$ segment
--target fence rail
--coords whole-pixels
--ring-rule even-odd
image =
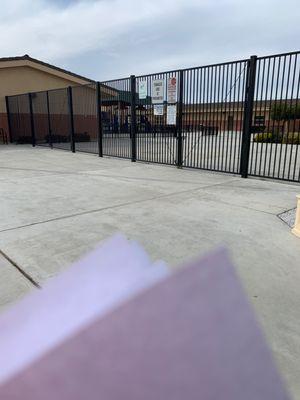
[[[249,59],[165,72],[136,76],[72,87],[6,97],[11,142],[27,143],[72,151],[79,151],[140,161],[240,174],[244,177],[248,175],[300,182],[300,104],[299,100],[300,80],[300,51],[261,57],[253,56]]]

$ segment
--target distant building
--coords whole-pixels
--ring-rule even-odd
[[[5,96],[10,96],[8,101],[10,114],[10,140],[17,143],[30,142],[32,130],[38,143],[54,140],[70,140],[70,122],[68,94],[66,88],[72,85],[73,109],[73,123],[74,135],[83,136],[96,142],[98,136],[99,126],[97,118],[101,115],[102,133],[120,134],[130,132],[131,126],[131,115],[132,95],[129,78],[122,80],[109,81],[100,85],[101,110],[98,109],[96,86],[97,82],[25,55],[21,57],[0,58],[0,143],[2,129],[8,134],[8,126]],[[226,133],[240,135],[243,130],[245,105],[243,101],[232,101],[227,96],[223,101],[207,102],[199,103],[199,99],[194,101],[188,96],[184,96],[182,107],[182,126],[184,133],[200,132],[204,134],[213,134]],[[285,105],[287,109],[298,105],[298,99],[280,99],[255,100],[253,106],[252,133],[267,132],[298,132],[300,128],[300,119],[296,118],[289,122],[271,119],[273,107]],[[143,133],[163,133],[176,135],[176,125],[167,125],[167,102],[164,100],[163,115],[156,115],[150,93],[144,99],[140,99],[136,88],[135,98],[137,131]],[[28,92],[32,92],[31,101],[33,112],[33,129],[29,105]]]

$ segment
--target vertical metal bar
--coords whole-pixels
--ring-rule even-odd
[[[125,138],[126,148],[125,146],[126,152],[126,157],[128,158],[132,157],[133,153],[134,157],[135,162],[137,158],[137,150],[138,144],[137,142],[138,130],[136,118],[136,78],[134,77],[133,87],[134,97],[134,142],[132,143],[130,139],[130,134],[131,130],[129,133],[129,137],[128,139],[128,134],[123,137],[127,138],[126,140]],[[126,80],[124,80],[124,87],[126,91],[127,92],[131,91],[131,78],[126,78]],[[132,151],[133,146],[134,147],[134,151],[132,152]]]
[[[240,69],[240,63],[236,63],[238,64],[235,64],[234,74],[234,78],[233,99],[233,121],[232,125],[233,133],[232,131],[233,137],[232,139],[233,149],[232,172],[234,173],[238,172],[236,170],[236,164],[237,156],[236,158],[237,144],[237,112],[238,108],[237,103],[238,105],[237,98],[237,88],[239,84],[240,79],[240,75],[238,73],[238,66]]]
[[[183,87],[184,71],[180,69],[179,74],[179,91],[178,106],[177,127],[177,166],[178,168],[182,168],[183,153],[182,138],[182,122],[183,96]]]
[[[277,80],[275,76],[276,64],[276,59],[277,58],[273,57],[268,58],[271,60],[272,58],[273,62],[272,68],[271,83],[270,97],[269,104],[269,112],[268,131],[270,127],[271,124],[271,132],[274,132],[275,124],[275,119],[272,119],[272,123],[270,124],[272,106],[273,106],[274,103],[276,105],[278,86],[279,81]],[[270,149],[269,153],[270,153],[269,159],[268,172],[268,176],[270,176],[271,170],[271,163],[273,156],[273,143],[271,142],[269,147]],[[280,68],[280,58],[279,60],[279,64],[278,68]]]
[[[298,96],[298,91],[296,97],[296,99],[294,96],[294,89],[297,89],[296,83],[296,79],[297,59],[297,53],[294,58],[294,63],[293,76],[291,93],[290,97],[291,101],[291,105],[292,103],[294,98],[295,98],[294,104],[295,110],[296,112],[297,108]],[[292,159],[293,151],[294,147],[293,141],[290,147],[290,152],[288,168],[288,179],[292,179],[290,178],[290,174]],[[295,132],[296,115],[294,115],[292,132]],[[290,111],[292,110],[292,104],[291,106]],[[288,131],[290,131],[290,125],[289,127]],[[296,146],[297,148],[297,143]],[[286,148],[288,147],[287,145]],[[286,152],[285,155],[286,157]],[[296,163],[296,158],[295,161]]]
[[[207,137],[208,127],[207,129],[208,123],[208,101],[209,103],[208,96],[208,87],[209,71],[209,67],[204,67],[203,89],[203,99],[204,113],[203,117],[205,122],[203,134],[204,134],[204,147],[202,155],[203,159],[203,168],[207,170],[207,141],[208,141]]]
[[[196,94],[195,109],[195,145],[193,153],[193,159],[191,156],[191,166],[198,168],[199,166],[199,152],[201,136],[200,124],[201,120],[200,111],[201,95],[200,88],[201,82],[199,79],[200,71],[198,67],[196,70],[195,68],[196,78],[196,86],[195,90]]]
[[[213,81],[214,75],[214,70],[212,66],[210,69],[210,77],[209,86],[210,84],[209,91],[209,127],[210,125],[209,132],[210,132],[209,137],[209,146],[208,150],[210,154],[208,154],[208,158],[209,168],[211,171],[213,168],[213,142],[214,138],[213,131],[214,133],[213,126],[213,108],[214,102],[213,95],[213,91],[214,85],[213,87],[214,79]]]
[[[198,87],[199,92],[198,111],[198,124],[199,140],[197,152],[197,168],[202,168],[202,164],[203,144],[203,140],[204,142],[203,136],[204,116],[203,103],[204,105],[203,88],[204,86],[203,81],[203,68],[199,67],[198,71],[199,75],[199,89]]]
[[[51,148],[53,148],[52,137],[51,122],[50,117],[50,113],[49,98],[49,94],[47,90],[46,93],[46,97],[47,113],[48,130],[49,136],[49,144]]]
[[[196,77],[195,70],[190,70],[190,75],[189,73],[190,81],[190,89],[191,87],[190,95],[190,99],[186,96],[188,104],[186,108],[189,110],[189,118],[188,122],[189,128],[188,130],[185,128],[186,133],[184,141],[185,141],[185,153],[187,148],[190,154],[191,151],[191,157],[193,157],[195,153],[194,148],[195,150],[195,119],[194,121],[195,113],[195,103],[196,85],[195,81]],[[184,160],[186,166],[186,162],[185,160],[187,156],[186,154],[184,156]],[[190,148],[188,148],[188,145],[190,145]]]
[[[283,100],[284,102],[283,96],[284,84],[285,80],[286,64],[286,55],[279,57],[279,61],[277,77],[277,81],[279,86],[281,86],[281,89],[279,89],[280,95],[279,93],[280,98],[278,99],[278,103],[281,110],[282,104]],[[272,177],[276,179],[275,172],[277,156],[278,141],[278,139],[275,144],[275,149],[274,160]],[[282,141],[284,132],[281,128],[281,143],[279,143],[279,148],[283,147],[282,146]],[[283,56],[283,60],[282,73],[280,67],[280,62]]]
[[[261,67],[262,73],[261,71],[262,78],[261,76],[260,95],[259,97],[259,85],[257,85],[257,99],[255,113],[255,116],[258,111],[260,117],[262,115],[263,95],[267,93],[264,90],[266,70],[266,59],[263,59],[262,65]],[[263,152],[266,157],[267,151],[267,147],[264,152],[264,143],[261,143],[261,148],[259,160],[258,171],[258,173],[261,177],[262,173],[262,160]],[[258,80],[260,76],[260,75],[259,71],[257,75],[258,77],[257,81]],[[261,62],[259,62],[259,67],[260,69]],[[257,159],[257,154],[256,157]]]
[[[139,133],[141,130],[142,125],[141,122],[141,110],[137,109],[139,107],[136,107],[136,123],[135,140],[135,159],[137,159],[137,153],[138,143]],[[136,104],[136,106],[140,104],[139,99],[139,97],[135,95],[137,97],[135,97],[138,102],[138,104]],[[136,92],[136,79],[135,81],[135,94]],[[126,88],[128,84],[128,82],[127,81],[126,84]],[[137,117],[138,115],[138,119]]]
[[[232,101],[232,90],[234,89],[235,85],[233,81],[233,69],[235,65],[236,64],[231,64],[230,67],[230,77],[229,94],[228,92],[229,99],[229,103],[227,121],[227,127],[228,143],[229,153],[228,168],[228,172],[234,172],[231,167],[232,155],[233,132],[233,127],[231,126],[231,117],[234,121],[234,97]],[[234,124],[233,120],[232,124]]]
[[[36,141],[35,137],[34,120],[33,115],[32,98],[32,93],[28,93],[29,108],[30,116],[31,135],[32,141],[32,146],[35,147]]]
[[[254,97],[255,83],[257,56],[251,56],[248,65],[246,85],[245,98],[244,121],[242,141],[241,158],[240,173],[243,178],[247,178],[248,174],[249,154],[250,150],[251,134],[252,118]]]
[[[5,96],[6,108],[7,116],[8,126],[8,130],[9,140],[11,144],[13,141],[12,131],[11,127],[10,112],[9,105],[8,96]]]
[[[296,146],[294,161],[293,174],[292,179],[294,182],[295,178],[295,175],[297,163],[298,155],[298,147],[300,147],[296,144],[295,148]],[[295,110],[297,110],[298,106],[299,97],[300,91],[300,74],[298,74],[298,78],[297,89],[295,106]],[[296,118],[294,118],[293,131],[295,134],[296,132]],[[299,142],[300,137],[299,126],[298,124],[297,133],[297,139]],[[297,63],[297,59],[298,53],[295,58],[295,63]],[[299,169],[299,173],[298,182],[300,179],[300,167]],[[298,65],[297,68],[298,70]],[[293,150],[293,145],[292,148]],[[290,161],[291,163],[291,158]]]
[[[185,87],[184,94],[186,102],[185,111],[185,133],[185,145],[187,145],[187,143],[192,144],[189,142],[193,141],[193,137],[192,116],[193,110],[192,112],[193,103],[192,99],[193,85],[193,71],[189,69],[185,72]]]
[[[225,65],[221,65],[220,68],[220,83],[219,90],[220,100],[219,105],[220,127],[219,137],[218,162],[218,169],[219,171],[223,171],[223,166],[224,144],[224,126],[223,122],[224,98],[224,92],[225,70]]]
[[[159,162],[161,158],[162,160],[163,158],[164,147],[163,142],[163,136],[162,132],[163,126],[163,120],[160,116],[156,115],[155,119],[156,131],[156,136],[155,140],[157,140],[159,144],[160,152],[157,156],[158,157],[154,157],[153,152],[153,143],[155,142],[151,142],[149,148],[150,148],[151,160],[154,162]],[[157,75],[156,74],[153,78],[153,79],[157,79]],[[153,97],[154,93],[154,91],[152,94]],[[154,108],[153,111],[154,113]]]
[[[133,75],[130,76],[131,90],[131,161],[134,162],[136,161],[136,77]]]
[[[241,86],[239,82],[239,117],[240,121],[239,122],[239,132],[238,147],[237,152],[238,150],[237,164],[236,169],[237,167],[237,173],[241,172],[240,171],[241,155],[243,126],[244,124],[244,108],[245,104],[244,103],[246,86],[247,76],[247,71],[248,61],[244,62],[243,61],[242,78]]]
[[[96,95],[97,121],[97,128],[98,148],[98,153],[99,157],[103,157],[103,152],[102,133],[102,124],[101,105],[101,89],[100,84],[98,81],[96,84]]]
[[[168,131],[167,118],[167,105],[165,102],[165,98],[163,106],[164,110],[164,115],[161,117],[162,123],[163,128],[161,133],[163,138],[163,156],[161,160],[160,161],[159,159],[160,163],[171,164],[172,162],[172,140],[174,141],[169,135]],[[164,83],[164,93],[167,93],[166,86],[167,82],[165,74],[160,74],[158,79],[162,79]],[[156,150],[154,147],[154,151],[156,152]],[[178,139],[175,139],[175,143],[176,141]],[[174,162],[175,164],[175,159]]]
[[[164,100],[162,105],[164,110],[162,116],[158,116],[159,124],[160,127],[159,132],[160,139],[156,141],[153,142],[152,149],[153,159],[156,155],[156,160],[158,163],[167,164],[169,159],[168,155],[167,138],[166,111],[166,107],[164,102]],[[159,79],[163,79],[164,84],[165,84],[164,75],[158,73],[157,78]],[[165,85],[164,87],[164,93],[165,91]]]
[[[187,161],[186,159],[190,153],[190,158],[192,166],[195,166],[195,161],[196,147],[198,142],[197,133],[196,121],[197,113],[196,111],[197,97],[198,86],[197,81],[197,70],[192,70],[193,76],[193,96],[192,103],[193,101],[192,110],[192,137],[189,137],[191,136],[185,138],[185,165],[187,165]]]
[[[250,142],[249,162],[248,171],[250,171],[252,175],[257,175],[257,162],[259,151],[257,144],[257,143],[252,142],[252,147]],[[262,59],[257,61],[256,72],[256,80],[254,92],[256,93],[256,101],[254,105],[253,106],[253,113],[256,113],[257,111],[258,104],[259,100],[259,89],[261,85],[261,81],[263,77],[263,71],[261,72]]]
[[[227,100],[229,92],[228,91],[229,64],[228,66],[228,63],[225,67],[226,73],[225,83],[224,104],[224,114],[223,125],[224,129],[223,136],[223,145],[222,150],[223,148],[222,165],[222,172],[227,172],[227,166],[228,146],[228,142],[229,138],[227,126],[228,111],[227,107],[228,109],[230,106]]]
[[[213,100],[212,113],[213,129],[213,133],[214,137],[213,144],[214,149],[212,149],[213,157],[213,170],[216,170],[216,159],[217,139],[217,131],[216,116],[217,118],[216,110],[217,102],[216,98],[217,90],[217,71],[216,67],[213,67],[213,71],[214,83],[213,88],[214,86],[213,95]]]
[[[266,122],[267,120],[268,121],[267,125],[268,128],[266,132],[269,132],[270,119],[268,116],[268,120],[267,119],[267,111],[269,88],[270,68],[270,58],[267,59],[268,63],[267,72],[266,83],[265,92],[264,94],[265,98],[263,107],[264,123],[265,127],[266,126]],[[268,155],[269,153],[270,155],[268,143],[265,143],[265,148],[264,165],[262,175],[265,176],[266,174],[266,167]],[[270,98],[271,100],[271,96],[270,94]]]
[[[74,127],[73,108],[72,92],[72,88],[70,85],[67,89],[68,99],[68,106],[70,122],[70,138],[71,150],[74,154],[75,152],[75,148],[74,131]]]
[[[235,94],[235,102],[236,106],[235,111],[235,116],[236,120],[235,125],[235,143],[234,148],[235,146],[234,161],[234,169],[235,173],[239,173],[240,150],[240,132],[241,128],[240,126],[242,117],[240,113],[242,107],[240,106],[241,90],[241,81],[243,81],[244,73],[243,74],[244,69],[242,69],[242,63],[239,63],[236,72],[238,74],[237,79],[237,87],[236,85],[237,90]]]
[[[216,98],[216,105],[215,103],[216,109],[215,108],[216,115],[215,119],[216,127],[216,136],[215,161],[215,170],[219,171],[220,155],[220,146],[221,124],[221,102],[222,98],[221,89],[221,74],[222,70],[221,70],[220,66],[216,66],[217,83],[216,85],[217,89]]]
[[[147,78],[148,83],[147,84],[147,93],[149,93],[149,106],[151,118],[151,135],[149,141],[147,138],[146,142],[146,146],[144,148],[144,160],[150,161],[149,160],[149,150],[151,141],[152,141],[157,138],[156,118],[154,115],[154,107],[151,101],[152,97],[152,89],[153,79],[150,75]]]
[[[286,83],[285,104],[285,109],[289,108],[288,109],[288,114],[291,114],[292,110],[292,106],[293,92],[294,82],[290,83],[290,78],[292,59],[292,55],[289,56],[288,68],[287,79]],[[277,177],[280,178],[280,173],[282,161],[282,155],[284,144],[284,140],[283,141],[282,139],[282,144],[280,148],[280,153],[278,165],[278,173]],[[285,153],[284,157],[282,175],[282,179],[285,179],[285,169],[287,150],[290,146],[288,146],[288,139],[287,142],[285,146]],[[287,135],[287,140],[288,138],[289,131],[290,125],[290,119],[288,119],[287,124],[287,132],[283,131],[283,140],[286,132]],[[291,86],[292,93],[289,100],[289,90]],[[288,176],[287,179],[289,178]]]

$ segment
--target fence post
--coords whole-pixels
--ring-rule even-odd
[[[46,91],[46,96],[47,112],[47,120],[48,124],[49,140],[49,144],[51,148],[53,148],[52,137],[51,124],[50,115],[49,98],[48,91]]]
[[[98,153],[99,157],[103,157],[103,152],[102,133],[102,124],[101,105],[101,87],[99,82],[97,82],[96,85],[96,97],[97,117],[97,125],[98,149]]]
[[[32,93],[28,93],[29,108],[30,114],[30,122],[31,130],[32,146],[35,147],[36,141],[35,136],[34,119],[33,115],[32,98]]]
[[[247,178],[248,176],[249,157],[250,151],[251,133],[253,110],[254,96],[256,76],[256,72],[257,56],[253,55],[248,61],[245,94],[244,111],[243,126],[242,141],[241,152],[240,173],[243,178]]]
[[[67,89],[68,97],[69,119],[70,117],[70,138],[71,150],[74,154],[75,152],[75,147],[74,130],[74,126],[73,109],[72,92],[72,88],[70,85]]]
[[[136,161],[136,77],[133,75],[130,76],[131,90],[131,128],[130,133],[131,131],[131,136],[132,154],[131,161],[134,162]]]
[[[8,96],[5,96],[6,108],[7,116],[8,126],[8,130],[9,140],[11,144],[13,141],[11,125],[10,116],[10,112],[9,105]]]
[[[183,121],[182,117],[183,105],[183,87],[184,71],[180,69],[179,74],[179,91],[178,106],[177,125],[176,129],[177,133],[177,166],[178,168],[182,168],[183,160],[183,156],[182,135],[182,125]]]

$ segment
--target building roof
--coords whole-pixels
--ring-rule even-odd
[[[19,61],[29,61],[57,71],[75,77],[75,78],[84,80],[87,82],[94,82],[94,80],[84,77],[80,75],[53,65],[31,57],[30,56],[26,54],[22,56],[8,57],[4,57],[0,58],[0,62]]]

